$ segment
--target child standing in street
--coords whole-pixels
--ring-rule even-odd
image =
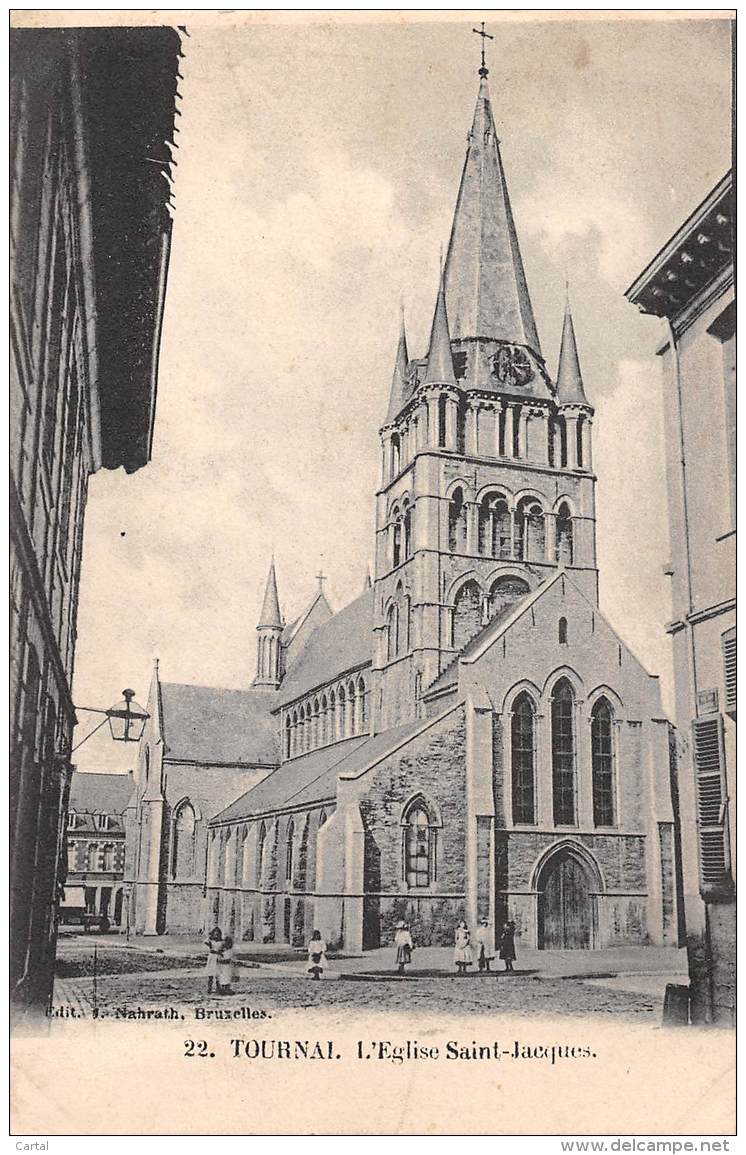
[[[210,933],[205,944],[208,949],[208,956],[206,964],[207,984],[207,990],[208,994],[212,993],[214,984],[217,993],[219,989],[218,970],[218,962],[223,949],[223,943],[222,932],[220,928],[216,926]]]
[[[235,979],[235,965],[233,953],[234,942],[231,936],[227,934],[223,940],[223,949],[218,958],[217,975],[217,989],[220,994],[232,994],[232,986]]]
[[[471,937],[466,922],[462,920],[458,925],[455,932],[454,948],[454,961],[457,969],[457,973],[466,975],[468,966],[473,965],[473,954],[470,941]]]
[[[314,929],[308,948],[308,970],[314,980],[319,980],[326,964],[326,945],[319,931]]]
[[[476,937],[478,957],[478,968],[480,972],[486,973],[490,973],[490,965],[495,957],[494,936],[492,927],[486,917],[481,920],[476,933]]]

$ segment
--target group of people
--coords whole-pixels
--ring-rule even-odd
[[[496,956],[495,939],[489,920],[483,917],[475,934],[475,946],[472,945],[472,937],[466,921],[461,920],[456,927],[454,938],[454,962],[458,974],[466,974],[469,967],[473,965],[476,957],[479,972],[488,973]],[[398,973],[404,974],[406,966],[411,963],[412,953],[415,949],[410,929],[406,921],[398,921],[396,928],[394,943],[396,950],[396,962]],[[505,971],[513,972],[513,964],[516,958],[515,945],[516,924],[510,920],[504,923],[499,938],[499,956],[505,963]]]
[[[454,960],[457,973],[465,975],[476,959],[479,972],[488,973],[496,956],[495,938],[488,919],[482,918],[472,943],[472,935],[465,920],[459,922],[454,933]],[[237,978],[233,938],[229,935],[224,935],[217,925],[210,933],[205,944],[208,950],[206,968],[208,993],[231,994]],[[398,921],[395,932],[396,962],[398,973],[404,974],[406,966],[410,964],[415,947],[410,928],[405,921]],[[327,947],[319,930],[314,930],[308,945],[308,972],[314,980],[319,981],[327,964]],[[512,973],[515,956],[515,922],[506,921],[499,936],[499,956],[505,963],[505,970]]]
[[[217,925],[210,933],[205,944],[208,949],[206,968],[208,994],[213,992],[213,987],[216,994],[231,994],[236,977],[236,971],[233,951],[234,943],[230,935],[224,935]]]

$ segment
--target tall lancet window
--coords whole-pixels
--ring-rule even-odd
[[[553,811],[555,825],[575,825],[575,779],[574,694],[570,684],[564,677],[556,683],[553,691],[551,712],[552,730]]]
[[[561,564],[572,565],[574,560],[573,523],[570,509],[565,501],[559,507],[556,519],[556,559]]]
[[[512,800],[513,822],[517,824],[533,824],[535,819],[535,709],[533,701],[527,693],[523,692],[517,698],[513,706],[511,725],[511,748]]]
[[[455,488],[449,503],[449,549],[453,552],[465,552],[466,546],[466,507],[462,488]]]
[[[613,743],[613,712],[606,698],[601,698],[593,707],[591,718],[591,733],[594,826],[614,826]]]

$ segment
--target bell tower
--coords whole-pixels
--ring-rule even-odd
[[[278,689],[283,673],[282,633],[284,626],[279,604],[274,558],[270,565],[261,612],[257,626],[257,660],[256,675],[252,684],[256,688]]]
[[[459,654],[482,627],[561,566],[567,566],[588,597],[597,602],[595,487],[591,454],[592,408],[585,395],[570,307],[567,301],[557,376],[553,379],[543,359],[513,217],[483,61],[477,99],[444,267],[441,271],[427,355],[419,360],[409,357],[403,317],[385,423],[381,428],[382,474],[377,496],[372,717],[376,731],[418,717],[420,695]]]

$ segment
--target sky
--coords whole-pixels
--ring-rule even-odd
[[[448,237],[478,86],[479,46],[468,12],[449,16],[357,14],[348,21],[265,13],[196,15],[184,37],[172,248],[161,350],[153,461],[137,474],[103,470],[89,481],[73,698],[79,706],[107,707],[130,685],[144,704],[155,656],[165,681],[243,688],[255,675],[255,629],[270,558],[274,552],[282,610],[291,620],[312,597],[320,565],[335,609],[358,596],[373,558],[374,496],[380,474],[379,427],[385,417],[402,300],[406,311],[410,356],[424,356],[437,287],[439,251]],[[596,410],[594,428],[601,608],[650,672],[660,674],[665,706],[671,702],[667,531],[659,358],[660,321],[638,315],[623,291],[730,166],[730,34],[727,20],[576,18],[487,15],[489,88],[543,354],[552,373],[556,368],[567,278],[587,393]],[[80,770],[127,770],[134,748],[112,744],[104,730],[83,745],[73,758]],[[77,743],[97,721],[81,712]]]

